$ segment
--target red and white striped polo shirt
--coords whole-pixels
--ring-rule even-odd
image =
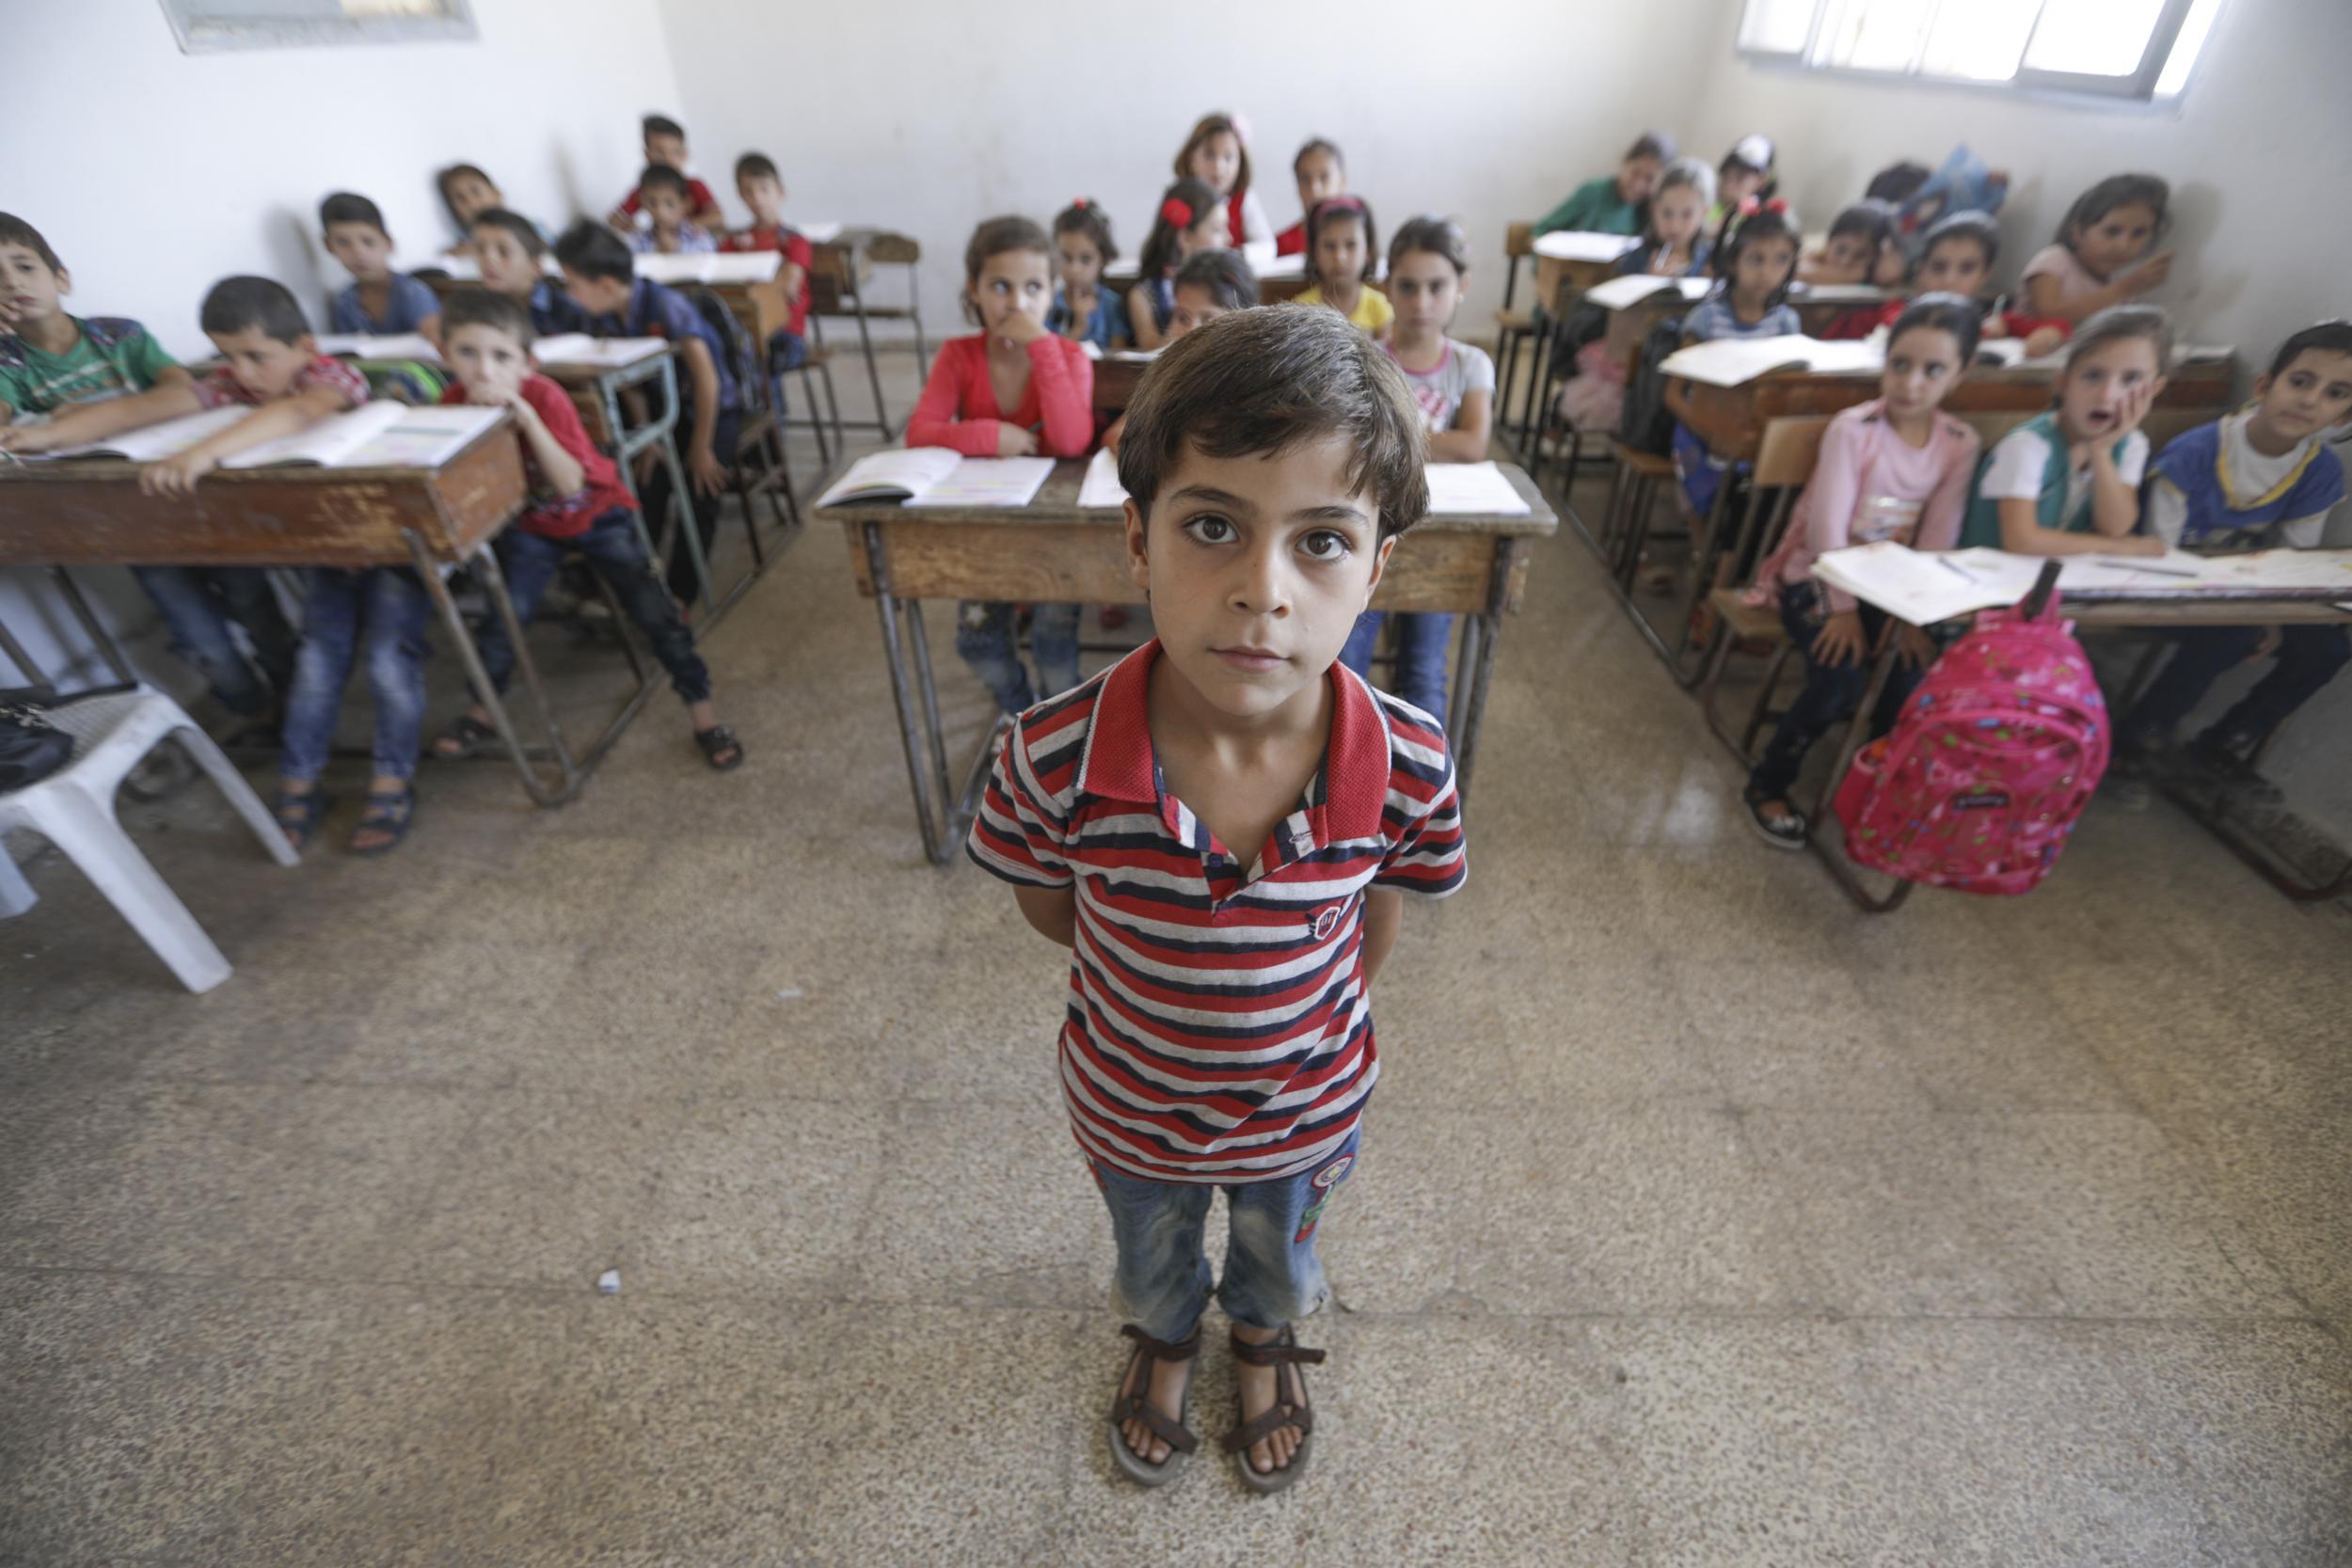
[[[1306,1170],[1336,1150],[1354,1130],[1377,1077],[1377,1055],[1361,968],[1363,893],[1374,886],[1440,897],[1462,885],[1467,866],[1454,770],[1441,731],[1416,709],[1382,695],[1338,663],[1329,672],[1335,698],[1325,762],[1296,809],[1276,826],[1254,864],[1240,864],[1180,800],[1168,793],[1149,736],[1147,695],[1156,640],[1089,682],[1021,716],[997,760],[966,848],[977,863],[1018,885],[1076,889],[1076,929],[1068,1015],[1059,1040],[1061,1083],[1077,1141],[1088,1154],[1132,1175],[1163,1181],[1233,1183],[1280,1179]]]

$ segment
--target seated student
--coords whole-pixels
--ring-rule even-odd
[[[2304,328],[2282,342],[2245,408],[2177,436],[2153,459],[2143,497],[2150,532],[2161,543],[2192,552],[2319,546],[2328,513],[2345,495],[2342,462],[2327,443],[2352,423],[2352,322],[2337,320]],[[2171,631],[2172,652],[2161,673],[2118,727],[2117,755],[2138,765],[2169,745],[2174,730],[2199,705],[2222,673],[2236,664],[2275,653],[2277,663],[2244,697],[2191,741],[2190,758],[2224,777],[2265,788],[2249,760],[2274,730],[2352,660],[2352,637],[2342,625],[2296,625],[2274,628],[2214,626]]]
[[[2098,182],[2075,200],[2058,228],[2057,242],[2030,257],[2019,277],[2023,312],[2033,319],[2077,323],[2113,305],[2134,301],[2168,280],[2171,251],[2148,252],[2169,227],[2169,186],[2163,179],[2148,174],[2119,174]]]
[[[1092,364],[1076,343],[1050,333],[1044,324],[1052,298],[1054,248],[1044,230],[1027,218],[1001,215],[979,224],[965,248],[964,313],[983,330],[944,342],[906,428],[906,445],[947,447],[969,456],[1082,455],[1093,440]],[[969,599],[959,604],[958,653],[990,689],[1003,712],[1016,714],[1030,705],[1034,693],[1016,647],[1015,605]],[[1078,681],[1077,604],[1037,604],[1032,610],[1031,637],[1043,695],[1063,691]]]
[[[1466,877],[1461,814],[1443,732],[1402,703],[1377,695],[1335,660],[1400,534],[1426,513],[1419,414],[1378,348],[1322,310],[1246,310],[1186,337],[1148,376],[1120,465],[1130,575],[1150,598],[1159,637],[1073,693],[1022,716],[999,752],[967,847],[979,866],[1012,883],[1025,918],[1045,937],[1075,949],[1058,1046],[1072,1128],[1108,1207],[1118,1259],[1114,1298],[1134,1343],[1104,1433],[1120,1470],[1145,1486],[1170,1481],[1198,1441],[1184,1422],[1212,1275],[1200,1236],[1216,1186],[1226,1190],[1232,1237],[1218,1299],[1232,1326],[1238,1411],[1223,1445],[1253,1491],[1294,1484],[1311,1461],[1314,1420],[1295,1325],[1329,1296],[1313,1240],[1356,1158],[1381,1054],[1369,1005],[1403,919],[1400,893],[1443,895]]]
[[[1125,307],[1117,291],[1101,286],[1103,270],[1119,256],[1108,216],[1091,200],[1081,197],[1054,219],[1053,237],[1059,255],[1060,279],[1047,321],[1048,328],[1074,341],[1092,343],[1099,351],[1125,348],[1133,336]]]
[[[688,432],[678,443],[692,492],[686,499],[706,552],[713,537],[736,454],[741,410],[740,394],[721,333],[683,294],[652,280],[635,277],[631,254],[620,234],[585,218],[564,232],[554,247],[567,296],[585,317],[584,330],[604,337],[659,337],[677,344],[683,361],[678,425]],[[670,469],[651,448],[641,457],[638,477],[646,516],[659,523],[667,518],[672,494]],[[666,573],[671,591],[683,604],[692,604],[700,590],[693,555],[681,537],[673,546]]]
[[[1136,348],[1154,351],[1168,341],[1168,325],[1174,308],[1173,277],[1185,259],[1201,251],[1226,248],[1229,237],[1227,209],[1205,182],[1182,178],[1165,192],[1138,260],[1138,279],[1127,295],[1128,317]]]
[[[1775,146],[1768,136],[1754,133],[1741,138],[1722,160],[1717,172],[1717,198],[1705,217],[1708,230],[1719,229],[1724,219],[1752,198],[1758,203],[1772,198],[1777,182],[1773,176]]]
[[[385,335],[417,333],[438,344],[438,300],[431,289],[413,277],[394,271],[389,264],[394,247],[376,204],[365,197],[340,191],[323,200],[320,210],[324,245],[355,280],[334,297],[328,318],[331,332]]]
[[[476,216],[490,210],[509,210],[501,190],[484,170],[470,164],[455,164],[437,172],[436,183],[458,237],[444,252],[450,255],[470,255],[471,230]],[[546,233],[534,223],[532,227],[545,246]]]
[[[768,348],[771,375],[799,368],[807,359],[806,325],[812,303],[811,274],[815,251],[808,238],[784,224],[781,211],[787,192],[777,166],[770,157],[756,151],[744,153],[735,165],[739,197],[754,215],[751,227],[727,235],[720,244],[721,250],[739,253],[774,251],[782,255],[775,280],[778,289],[791,303],[788,320],[772,334]]]
[[[527,219],[501,208],[477,213],[469,231],[469,249],[477,261],[483,285],[493,292],[519,301],[529,312],[535,335],[584,331],[585,317],[544,270],[548,247],[535,226]]]
[[[614,466],[588,438],[568,394],[532,367],[529,311],[512,297],[475,288],[453,294],[447,309],[447,359],[454,378],[442,395],[443,404],[505,407],[516,419],[532,498],[521,516],[496,538],[495,549],[517,619],[527,626],[564,557],[577,550],[612,591],[626,614],[646,639],[688,709],[695,741],[711,767],[725,771],[741,764],[744,748],[730,728],[717,720],[709,673],[674,600],[656,578],[636,522],[637,502],[619,480]],[[488,710],[477,702],[434,747],[437,757],[466,757],[496,737]],[[483,667],[496,691],[504,692],[516,656],[501,617],[485,621],[478,643]]]
[[[1852,713],[1867,684],[1871,656],[1899,637],[1900,657],[1873,718],[1877,728],[1887,728],[1935,654],[1929,635],[1813,578],[1813,563],[1823,552],[1888,539],[1923,550],[1948,550],[1955,545],[1980,441],[1973,427],[1941,411],[1941,403],[1963,376],[1976,350],[1980,317],[1976,301],[1957,294],[1931,293],[1909,304],[1890,332],[1879,398],[1837,413],[1824,433],[1814,468],[1779,544],[1762,563],[1745,598],[1753,605],[1777,604],[1788,633],[1805,659],[1805,686],[1782,716],[1742,794],[1756,830],[1774,847],[1800,848],[1807,842],[1808,822],[1788,800],[1809,749],[1830,726]]]
[[[1173,163],[1173,172],[1179,181],[1189,178],[1204,182],[1226,212],[1228,239],[1222,243],[1237,248],[1274,244],[1274,235],[1262,203],[1251,187],[1251,165],[1238,120],[1232,115],[1215,111],[1198,120]]]
[[[2018,312],[1994,310],[1985,296],[1999,251],[2000,230],[1989,214],[1960,210],[1939,219],[1925,231],[1904,286],[1906,296],[1843,311],[1815,335],[1824,340],[1865,339],[1883,326],[1891,326],[1908,306],[1909,297],[1943,292],[1979,300],[1985,308],[1982,331],[1984,340],[2022,337],[2027,358],[2043,357],[2062,344],[2072,325],[2035,322]]]
[[[1703,230],[1704,214],[1713,203],[1713,176],[1704,164],[1694,159],[1677,159],[1664,169],[1647,205],[1647,218],[1641,244],[1619,260],[1613,270],[1618,277],[1638,274],[1670,277],[1704,277],[1711,248]]]
[[[2150,443],[2138,427],[2165,386],[2171,337],[2164,312],[2150,306],[2111,307],[2084,322],[2071,341],[2051,410],[2010,431],[1982,457],[1961,536],[1964,547],[1987,546],[2025,555],[2162,555],[2165,542],[2139,531],[2139,492]]]
[[[646,115],[641,122],[644,153],[646,164],[673,168],[685,180],[689,199],[685,218],[707,232],[715,234],[725,231],[724,214],[708,187],[690,173],[686,132],[675,120],[658,115]],[[608,216],[608,224],[625,233],[638,227],[643,205],[643,180]]]
[[[38,230],[13,214],[0,214],[0,451],[48,451],[162,417],[142,418],[106,430],[72,419],[10,425],[10,420],[39,418],[152,390],[186,393],[193,380],[137,322],[122,318],[71,316],[62,306],[72,288],[71,275]],[[245,725],[229,737],[233,745],[276,739],[275,707],[292,685],[296,641],[262,568],[146,565],[130,569],[166,622],[175,652],[203,673],[213,696]],[[242,626],[254,650],[258,674],[229,628]]]
[[[1426,422],[1426,457],[1430,463],[1483,461],[1490,444],[1496,375],[1491,359],[1483,350],[1447,336],[1461,299],[1469,267],[1467,243],[1458,226],[1447,218],[1424,215],[1406,222],[1391,238],[1387,279],[1395,300],[1396,319],[1388,347]],[[1448,648],[1454,617],[1446,612],[1406,612],[1397,615],[1397,663],[1392,684],[1386,688],[1436,721],[1446,712]],[[1366,610],[1340,657],[1344,664],[1367,679],[1386,614]]]
[[[666,165],[648,165],[641,176],[639,198],[644,224],[625,231],[629,247],[636,254],[695,254],[715,252],[719,246],[714,235],[688,218],[690,198],[686,178]]]
[[[1683,346],[1731,337],[1772,337],[1802,333],[1801,322],[1785,300],[1798,263],[1799,230],[1784,203],[1774,199],[1747,214],[1735,214],[1716,241],[1710,261],[1718,281],[1715,291],[1684,316],[1680,334]],[[1704,517],[1711,508],[1723,482],[1725,467],[1680,420],[1680,388],[1669,383],[1666,404],[1678,415],[1670,448],[1681,479],[1681,491],[1693,515]]]
[[[1904,258],[1898,231],[1896,208],[1888,202],[1868,198],[1840,210],[1834,220],[1821,248],[1800,259],[1798,279],[1809,285],[1845,286],[1875,283],[1884,287],[1899,281],[1904,272]]]
[[[1395,313],[1387,296],[1370,283],[1377,273],[1377,242],[1372,214],[1360,198],[1342,195],[1320,203],[1308,214],[1309,246],[1304,268],[1309,286],[1294,299],[1300,306],[1328,306],[1378,341],[1386,341]]]
[[[1174,307],[1168,333],[1169,342],[1231,311],[1259,306],[1259,284],[1243,254],[1229,248],[1200,252],[1187,259],[1176,274],[1173,285]],[[1103,432],[1100,445],[1116,455],[1126,423],[1124,412]],[[1106,626],[1120,624],[1107,619]]]
[[[1584,182],[1534,224],[1534,232],[1538,235],[1558,230],[1584,231],[1636,235],[1642,231],[1645,208],[1666,164],[1677,154],[1673,138],[1661,131],[1645,132],[1624,152],[1617,174],[1597,176]]]
[[[1275,251],[1278,257],[1305,254],[1308,248],[1306,214],[1319,202],[1345,193],[1345,174],[1343,154],[1335,143],[1318,136],[1304,143],[1294,159],[1294,173],[1300,202],[1301,219],[1276,235]]]

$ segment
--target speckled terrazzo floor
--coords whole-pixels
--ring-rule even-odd
[[[1340,1309],[1314,1320],[1321,1453],[1301,1489],[1259,1500],[1205,1460],[1160,1495],[1124,1485],[1104,1460],[1100,1418],[1120,1358],[1104,1295],[1108,1233],[1062,1127],[1050,1065],[1059,964],[989,878],[919,863],[873,620],[834,534],[807,535],[708,644],[749,768],[709,776],[659,702],[573,807],[534,814],[495,767],[433,770],[414,841],[380,863],[323,847],[295,874],[270,868],[199,790],[125,816],[240,969],[216,993],[187,997],[56,856],[30,868],[42,906],[0,929],[0,1563],[34,1565],[655,1565],[1303,1563],[2328,1565],[2352,1562],[2352,933],[2343,911],[2292,908],[2169,808],[2092,811],[2059,876],[2022,902],[1925,895],[1887,921],[1854,914],[1814,863],[1756,846],[1736,808],[1737,776],[1564,535],[1538,549],[1527,612],[1507,633],[1471,809],[1472,884],[1446,906],[1414,911],[1378,1005],[1387,1066],[1359,1176],[1325,1225]],[[1195,1413],[1210,1437],[1229,1421],[1231,1374],[1210,1358]],[[982,706],[958,673],[947,680],[960,737],[977,737]],[[583,723],[609,675],[567,687]]]

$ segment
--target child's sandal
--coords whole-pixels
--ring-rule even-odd
[[[1800,850],[1806,847],[1809,839],[1809,825],[1804,816],[1780,796],[1769,796],[1747,790],[1742,798],[1757,833],[1766,843],[1777,848]],[[1783,815],[1776,818],[1767,817],[1762,811],[1763,805],[1776,801],[1783,806]]]
[[[488,744],[499,739],[496,728],[467,714],[462,716],[433,744],[433,755],[437,759],[454,761],[471,759]]]
[[[1250,1344],[1234,1333],[1230,1341],[1235,1359],[1248,1365],[1276,1368],[1276,1401],[1255,1419],[1241,1424],[1221,1442],[1233,1456],[1243,1482],[1261,1495],[1282,1491],[1297,1481],[1311,1455],[1313,1419],[1300,1366],[1324,1362],[1326,1351],[1298,1347],[1294,1324],[1285,1323],[1276,1338],[1263,1344]],[[1286,1427],[1295,1427],[1299,1439],[1286,1465],[1268,1472],[1259,1472],[1249,1459],[1248,1449]],[[1236,1391],[1237,1417],[1241,1414],[1240,1396]]]
[[[310,791],[298,793],[281,789],[276,798],[273,814],[278,827],[297,854],[303,852],[314,838],[324,816],[333,804],[333,798],[324,790],[314,788]]]
[[[371,792],[364,798],[364,807],[348,847],[351,853],[365,857],[379,856],[397,848],[405,839],[413,819],[417,791],[410,785],[396,792]],[[389,833],[389,837],[378,843],[362,845],[358,839],[371,832]]]
[[[713,770],[727,771],[739,767],[744,759],[744,747],[730,727],[723,723],[694,733],[694,739]]]
[[[1121,1373],[1108,1418],[1108,1441],[1115,1465],[1129,1479],[1143,1486],[1159,1486],[1171,1480],[1180,1462],[1197,1449],[1197,1438],[1183,1422],[1189,1406],[1192,1380],[1187,1376],[1178,1418],[1172,1421],[1149,1402],[1151,1376],[1148,1361],[1191,1362],[1200,1346],[1198,1323],[1184,1338],[1172,1344],[1152,1338],[1132,1324],[1121,1325],[1120,1333],[1136,1343]],[[1139,1421],[1171,1449],[1156,1465],[1131,1449],[1120,1428],[1129,1420]]]

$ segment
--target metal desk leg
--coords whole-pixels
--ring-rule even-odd
[[[38,686],[51,685],[46,671],[35,661],[24,647],[8,629],[4,624],[0,624],[0,654],[5,654],[16,667],[26,683]]]
[[[935,689],[918,698],[911,689],[898,617],[898,603],[891,585],[888,556],[879,523],[867,522],[861,528],[906,759],[926,855],[935,865],[946,862],[942,844],[945,835],[933,800],[931,778],[935,765],[942,780],[940,807],[945,805],[945,764],[938,756],[939,731],[930,716],[935,710]],[[923,719],[932,722],[928,736],[917,713],[917,701],[923,703]]]
[[[927,626],[920,601],[911,601],[905,605],[905,624],[914,660],[940,797],[944,802],[951,799],[943,726],[938,703],[935,678],[928,643]]]
[[[542,807],[561,804],[576,792],[580,781],[555,724],[551,709],[522,639],[520,626],[491,551],[483,548],[477,561],[493,603],[505,620],[522,669],[546,722],[559,773],[553,787],[543,783],[534,771],[501,697],[487,677],[475,642],[435,560],[415,531],[405,531],[415,567],[452,635],[473,693],[492,717],[493,724],[531,799]]]
[[[110,667],[119,682],[130,683],[137,678],[117,641],[99,621],[68,571],[62,567],[52,567],[52,578],[83,629]]]
[[[1454,746],[1457,798],[1467,800],[1509,591],[1510,578],[1523,544],[1519,539],[1507,537],[1498,539],[1490,567],[1486,606],[1477,616],[1465,618],[1477,629],[1474,640],[1468,635],[1470,627],[1466,626],[1465,667],[1457,672],[1457,680],[1467,682],[1467,690],[1459,697],[1460,721]]]
[[[1898,879],[1890,893],[1879,896],[1868,892],[1844,850],[1842,828],[1836,847],[1827,845],[1821,828],[1834,815],[1831,806],[1837,789],[1869,736],[1870,720],[1899,654],[1899,639],[1890,637],[1887,649],[1881,655],[1848,728],[1836,764],[1809,817],[1808,846],[1851,900],[1867,913],[1890,913],[1904,903],[1915,884]]]

